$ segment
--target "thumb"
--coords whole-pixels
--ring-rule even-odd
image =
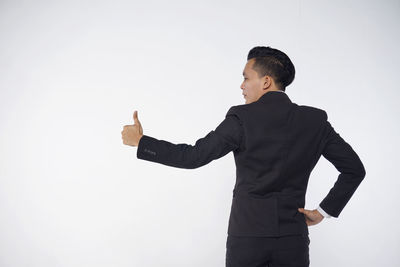
[[[309,212],[303,208],[298,208],[298,211],[305,214]]]
[[[138,113],[135,109],[133,116],[134,122],[135,124],[139,124],[140,126],[140,123],[138,119]]]

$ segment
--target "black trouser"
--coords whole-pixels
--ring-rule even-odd
[[[269,267],[288,266],[309,267],[309,246],[310,240],[308,235],[296,235],[277,237],[246,237],[232,236],[228,235],[226,243],[226,267]]]

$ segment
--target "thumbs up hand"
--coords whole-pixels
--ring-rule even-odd
[[[123,144],[133,146],[138,146],[140,139],[143,135],[143,130],[140,122],[138,118],[138,112],[135,110],[133,114],[134,124],[132,125],[125,125],[121,133],[122,135]]]

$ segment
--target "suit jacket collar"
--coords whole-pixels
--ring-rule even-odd
[[[284,91],[268,91],[268,92],[262,95],[256,102],[267,103],[274,103],[281,102],[292,103],[290,99]]]

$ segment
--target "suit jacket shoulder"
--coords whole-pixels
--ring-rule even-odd
[[[304,105],[298,105],[299,109],[305,111],[303,112],[308,112],[316,116],[322,116],[326,121],[327,117],[327,112],[324,110],[320,108],[312,106]]]

